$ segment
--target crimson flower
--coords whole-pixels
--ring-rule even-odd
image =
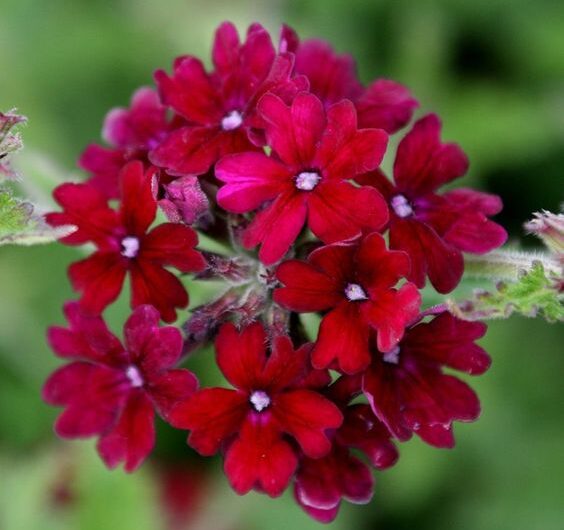
[[[368,459],[372,466],[381,470],[391,467],[398,459],[398,451],[390,440],[390,434],[386,427],[376,418],[368,405],[362,404],[354,404],[344,408],[344,423],[336,433],[333,448],[327,456],[317,459],[304,457],[301,461],[295,480],[294,496],[296,500],[309,515],[320,522],[327,523],[333,521],[338,513],[342,499],[358,504],[366,504],[372,499],[374,483],[371,471],[367,464],[351,453],[351,448],[359,449]]]
[[[166,107],[160,103],[158,95],[152,88],[142,87],[135,92],[131,100],[131,105],[129,109],[117,108],[110,111],[106,117],[103,129],[103,138],[110,147],[104,147],[93,143],[87,147],[81,156],[78,163],[81,168],[89,172],[91,176],[88,182],[102,193],[109,199],[115,199],[120,197],[119,174],[126,163],[133,160],[140,160],[148,166],[148,152],[159,144],[167,135],[172,127],[172,123],[167,120]]]
[[[485,373],[491,362],[487,353],[474,342],[485,334],[487,327],[484,323],[461,321],[445,311],[428,323],[420,323],[408,329],[402,341],[392,350],[382,354],[376,352],[372,363],[363,376],[363,389],[376,415],[399,440],[406,441],[414,433],[428,443],[437,447],[454,447],[452,424],[453,420],[474,421],[480,414],[480,405],[477,397],[468,385],[455,377],[442,373],[443,366],[475,375]]]
[[[134,161],[126,165],[120,175],[122,198],[119,212],[110,208],[105,197],[95,188],[87,184],[63,184],[55,190],[54,197],[63,208],[64,212],[47,214],[46,219],[52,226],[75,225],[77,230],[61,240],[66,244],[77,245],[92,241],[98,249],[90,257],[74,263],[69,268],[69,276],[74,289],[83,293],[80,302],[83,309],[98,314],[119,296],[127,273],[131,280],[131,307],[147,303],[157,307],[164,321],[171,322],[176,318],[175,308],[188,305],[188,295],[181,281],[163,267],[171,266],[183,272],[201,271],[205,266],[204,258],[193,248],[197,243],[197,234],[190,228],[181,224],[164,223],[147,232],[156,215],[156,201],[153,196],[151,172],[145,173],[142,162]]]
[[[270,357],[265,352],[266,334],[261,324],[255,322],[238,333],[233,323],[222,325],[216,342],[217,362],[222,372],[235,389],[217,388],[202,389],[174,408],[169,419],[175,427],[192,430],[187,442],[202,455],[211,456],[223,446],[225,453],[224,469],[233,489],[240,494],[245,494],[253,488],[263,491],[272,497],[280,495],[284,491],[298,464],[298,452],[294,440],[306,456],[313,458],[325,456],[332,448],[326,431],[340,427],[343,415],[333,403],[312,389],[310,369],[308,363],[309,346],[305,345],[294,351],[290,339],[285,336],[274,337]]]
[[[225,22],[217,29],[212,54],[214,72],[207,73],[201,61],[193,56],[179,57],[174,64],[174,71],[171,77],[161,70],[156,72],[155,79],[163,102],[186,120],[188,125],[177,129],[151,153],[151,161],[174,175],[204,174],[224,154],[256,149],[254,143],[261,143],[262,136],[254,130],[259,124],[256,119],[255,107],[261,95],[271,90],[285,98],[292,97],[299,89],[307,89],[307,83],[304,78],[291,79],[294,58],[287,54],[277,55],[268,32],[258,24],[251,25],[248,30],[246,41],[241,44],[235,25]]]
[[[380,234],[373,233],[359,241],[335,244],[319,248],[310,254],[307,261],[291,260],[283,262],[275,273],[284,286],[274,291],[274,300],[283,307],[298,312],[329,311],[322,319],[316,344],[312,353],[312,362],[315,368],[327,368],[336,359],[341,370],[348,374],[360,372],[368,366],[371,359],[369,335],[371,329],[377,330],[377,345],[379,350],[385,352],[395,348],[404,333],[404,329],[419,313],[421,297],[415,285],[407,283],[396,289],[395,284],[409,273],[409,259],[405,252],[387,251],[384,239]]]
[[[388,201],[391,214],[389,223],[391,248],[407,252],[411,259],[411,271],[408,278],[420,288],[424,286],[426,275],[439,293],[447,293],[454,289],[461,279],[464,267],[462,251],[480,254],[488,252],[502,245],[507,240],[507,233],[502,227],[486,217],[499,212],[503,205],[497,196],[462,188],[439,195],[435,192],[439,187],[463,175],[468,167],[467,157],[457,144],[442,144],[440,138],[441,124],[439,118],[433,113],[419,120],[399,144],[394,166],[394,183],[390,182],[379,170],[356,179],[361,184],[375,186]]]
[[[329,106],[346,98],[353,102],[357,110],[359,126],[363,128],[380,128],[391,134],[404,127],[410,120],[414,111],[419,105],[406,87],[392,80],[380,79],[374,81],[366,88],[358,81],[356,63],[353,57],[347,54],[337,54],[329,43],[322,40],[313,39],[300,42],[295,32],[285,25],[282,30],[280,45],[281,50],[295,53],[295,69],[297,74],[306,75],[310,85],[310,91],[321,99],[325,105]]]
[[[326,244],[359,236],[363,229],[378,230],[387,222],[388,214],[383,198],[370,187],[357,187],[348,181],[370,168],[376,168],[381,161],[386,147],[387,135],[380,129],[357,129],[355,107],[348,101],[343,101],[325,110],[320,100],[312,94],[300,93],[289,107],[274,94],[266,94],[259,102],[258,110],[265,123],[267,141],[274,155],[250,152],[230,155],[222,159],[216,166],[216,177],[225,183],[218,192],[218,203],[227,210],[236,213],[245,213],[265,206],[256,216],[243,235],[243,244],[249,249],[262,242],[259,257],[263,263],[270,265],[282,258],[301,231],[306,221],[314,234]]]
[[[172,368],[180,357],[182,346],[182,335],[175,327],[159,327],[159,313],[155,308],[145,305],[137,307],[124,326],[125,346],[110,332],[101,317],[84,314],[77,302],[70,302],[64,307],[70,328],[52,327],[47,334],[52,348],[59,356],[72,361],[50,375],[43,389],[43,398],[48,404],[66,407],[55,423],[56,434],[64,438],[77,438],[99,436],[98,452],[108,467],[112,468],[123,462],[126,471],[130,472],[136,469],[150,453],[155,443],[154,414],[155,409],[165,418],[173,405],[193,393],[197,387],[197,380],[189,370]]]

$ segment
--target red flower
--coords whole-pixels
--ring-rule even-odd
[[[241,44],[235,26],[225,21],[217,30],[213,47],[212,57],[215,70],[212,74],[207,73],[201,61],[191,56],[179,57],[174,64],[174,72],[171,78],[162,69],[156,72],[155,77],[163,102],[188,121],[188,126],[179,128],[151,153],[151,161],[160,167],[166,167],[169,173],[178,175],[203,174],[224,154],[256,149],[254,144],[261,141],[260,133],[257,137],[253,129],[257,126],[255,107],[260,96],[268,91],[274,91],[284,97],[291,97],[300,89],[308,88],[304,78],[290,80],[294,60],[289,54],[277,55],[268,32],[258,24],[250,25],[245,43]]]
[[[273,341],[271,356],[267,356],[265,350],[266,336],[262,324],[254,323],[239,333],[233,324],[223,324],[216,342],[217,362],[224,375],[236,389],[210,388],[201,390],[173,410],[170,420],[175,427],[192,430],[187,442],[201,454],[207,456],[215,454],[222,446],[226,447],[224,470],[236,493],[244,494],[254,487],[273,497],[280,495],[285,489],[297,466],[298,458],[292,439],[296,441],[307,456],[317,459],[327,454],[332,447],[326,431],[340,426],[343,417],[337,407],[307,384],[309,346],[305,345],[294,351],[289,337],[277,336]]]
[[[227,184],[218,191],[218,202],[226,210],[237,213],[249,212],[267,204],[257,215],[243,236],[243,244],[249,249],[262,242],[259,257],[266,264],[271,264],[281,259],[302,229],[306,220],[313,233],[327,244],[359,236],[363,229],[378,230],[387,221],[388,213],[383,200],[371,187],[356,187],[348,181],[369,168],[376,168],[383,156],[388,138],[381,129],[357,129],[355,109],[350,102],[344,101],[331,107],[326,113],[320,100],[315,95],[300,93],[289,108],[279,97],[267,93],[259,102],[259,111],[266,124],[266,138],[274,154],[270,157],[262,153],[241,153],[225,157],[216,166],[216,177]]]
[[[447,293],[454,289],[459,282],[463,273],[464,265],[461,251],[481,254],[495,249],[506,241],[507,235],[504,228],[486,218],[499,212],[503,206],[499,197],[463,188],[440,195],[435,192],[439,187],[461,176],[468,170],[468,160],[462,150],[455,144],[443,144],[440,140],[441,123],[436,115],[431,114],[419,120],[401,142],[398,148],[394,168],[394,184],[378,171],[363,176],[356,180],[362,184],[375,186],[388,199],[391,215],[389,224],[390,232],[390,248],[408,252],[412,265],[408,278],[420,288],[424,286],[426,275],[439,293]]]
[[[46,216],[48,222],[54,226],[65,225],[75,225],[78,229],[61,241],[74,246],[93,241],[97,248],[93,255],[70,266],[69,274],[73,287],[83,294],[80,303],[84,309],[94,313],[99,313],[119,296],[127,273],[131,279],[131,307],[147,303],[155,306],[161,313],[163,320],[171,323],[176,317],[175,308],[188,305],[188,295],[182,283],[164,266],[171,266],[183,272],[201,271],[205,265],[203,257],[193,248],[197,243],[197,235],[191,228],[182,225],[169,223],[162,224],[147,232],[156,215],[156,203],[151,190],[151,173],[144,174],[142,162],[134,161],[124,167],[120,177],[123,197],[119,212],[110,209],[105,198],[98,190],[87,184],[63,184],[55,190],[54,197],[65,210],[60,213],[51,213]]]
[[[408,440],[414,432],[429,444],[439,447],[451,447],[455,444],[451,425],[454,420],[471,421],[478,417],[480,410],[478,398],[468,385],[453,376],[443,374],[442,366],[473,374],[483,374],[490,366],[490,358],[482,348],[474,343],[486,333],[486,324],[459,320],[448,313],[442,313],[430,322],[417,324],[406,331],[404,338],[396,348],[384,354],[377,353],[363,378],[363,389],[376,415],[400,441]]]
[[[158,96],[154,90],[143,86],[135,92],[131,100],[131,105],[129,109],[117,108],[109,112],[105,120],[103,130],[103,137],[109,148],[94,144],[89,145],[83,153],[78,163],[81,168],[92,174],[88,182],[110,199],[119,198],[120,194],[119,183],[119,173],[126,163],[133,160],[139,160],[148,165],[148,152],[155,147],[166,137],[172,126],[167,119],[166,108],[160,102]]]
[[[321,99],[325,105],[329,106],[344,99],[349,99],[354,103],[357,110],[359,126],[363,128],[380,128],[391,134],[402,128],[408,123],[419,104],[405,87],[398,83],[387,79],[379,79],[374,81],[366,88],[358,81],[356,63],[353,57],[347,54],[340,55],[335,52],[330,44],[322,40],[314,39],[300,42],[294,31],[285,26],[282,31],[280,46],[281,51],[294,52],[296,56],[295,71],[306,76],[310,84],[310,91]]]
[[[373,467],[383,470],[394,465],[399,456],[396,448],[390,440],[390,434],[385,426],[376,418],[368,405],[356,404],[344,408],[344,423],[336,434],[332,451],[326,456],[319,459],[303,458],[296,475],[294,492],[296,500],[308,514],[318,521],[325,523],[333,521],[338,513],[342,499],[358,504],[367,504],[372,497],[374,482],[370,468],[361,460],[351,453],[350,448],[359,449],[366,456]]]
[[[403,336],[404,329],[419,313],[421,297],[416,287],[409,282],[397,289],[393,288],[400,278],[405,277],[409,271],[409,258],[404,252],[387,251],[382,235],[372,233],[360,241],[330,245],[318,249],[311,253],[306,262],[295,260],[285,261],[277,268],[277,277],[285,286],[274,291],[274,300],[285,308],[298,312],[330,311],[323,317],[318,336],[312,355],[312,363],[317,368],[327,368],[335,359],[343,372],[351,374],[364,370],[370,362],[369,332],[376,329],[378,350],[386,352],[394,348]]]
[[[52,348],[59,356],[73,361],[53,372],[43,388],[43,398],[48,404],[66,407],[55,423],[56,434],[64,438],[77,438],[99,436],[98,451],[107,466],[113,468],[123,460],[126,472],[133,471],[143,462],[153,448],[155,439],[154,422],[154,409],[165,418],[172,406],[196,391],[197,383],[195,376],[187,370],[172,368],[179,359],[182,348],[182,336],[175,327],[158,327],[159,314],[153,307],[145,305],[137,307],[124,326],[125,346],[109,331],[101,317],[84,314],[75,301],[65,305],[65,312],[70,325],[68,329],[60,327],[49,328],[48,338]]]

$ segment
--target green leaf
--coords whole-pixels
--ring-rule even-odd
[[[530,270],[521,272],[520,277],[514,282],[499,282],[494,291],[476,291],[471,299],[460,302],[449,300],[447,304],[451,312],[460,318],[471,320],[477,320],[501,318],[507,318],[514,313],[518,313],[528,317],[543,316],[548,322],[564,321],[564,295],[561,291],[562,283],[562,276],[546,272],[545,268],[541,262],[534,262]]]

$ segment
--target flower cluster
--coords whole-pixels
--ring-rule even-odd
[[[276,497],[293,484],[296,502],[315,519],[327,523],[336,517],[342,499],[361,504],[371,500],[374,484],[372,469],[389,469],[398,459],[397,443],[416,435],[433,447],[453,447],[453,422],[476,420],[481,409],[475,393],[449,369],[476,375],[488,369],[491,359],[476,343],[486,332],[485,324],[456,319],[443,306],[424,309],[421,291],[427,279],[439,294],[453,291],[464,273],[463,252],[483,254],[505,243],[504,229],[488,218],[501,210],[500,198],[466,188],[439,190],[466,172],[469,163],[459,145],[442,142],[440,120],[434,113],[420,118],[399,141],[391,181],[380,168],[390,136],[409,124],[418,104],[405,86],[383,78],[364,86],[357,78],[354,60],[318,40],[302,41],[286,26],[276,43],[262,26],[253,23],[242,43],[232,23],[219,26],[213,43],[211,72],[195,56],[178,57],[169,73],[160,70],[155,73],[156,89],[142,87],[133,96],[130,108],[110,111],[102,129],[106,145],[89,145],[78,162],[89,176],[86,182],[61,184],[53,194],[62,211],[46,215],[51,226],[73,226],[75,230],[60,241],[69,245],[93,244],[94,253],[70,266],[68,276],[80,298],[65,305],[68,327],[51,327],[48,340],[56,353],[70,362],[51,375],[44,388],[44,400],[65,409],[55,424],[58,435],[67,438],[98,436],[98,452],[110,468],[122,462],[130,472],[144,461],[155,444],[154,411],[173,427],[189,431],[188,444],[203,456],[223,454],[225,475],[239,495],[254,489]],[[180,366],[201,346],[215,340],[216,362],[230,387],[199,388],[195,374]],[[123,343],[108,330],[101,313],[119,297],[127,276],[130,282],[132,316],[125,322]],[[217,297],[185,313],[189,301],[185,273],[193,273],[191,288],[206,280],[222,281],[225,287]],[[320,330],[306,329],[302,313],[317,314]],[[181,328],[160,325],[160,320],[171,324],[184,314]],[[198,250],[198,233],[205,236]]]

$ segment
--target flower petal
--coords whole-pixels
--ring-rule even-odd
[[[336,405],[318,393],[308,390],[298,389],[276,395],[272,407],[272,412],[278,421],[282,429],[297,440],[305,454],[312,458],[319,458],[326,455],[331,450],[331,443],[326,434],[326,430],[338,428],[343,421],[343,417]]]
[[[227,184],[220,188],[217,199],[219,204],[227,210],[236,213],[244,213],[258,208],[267,201],[272,200],[289,186],[292,176],[288,174],[287,168],[274,159],[261,153],[248,152],[226,156],[219,161],[215,169],[216,177]]]
[[[360,302],[351,302],[344,300],[336,308],[323,317],[320,327],[318,338],[312,353],[312,365],[317,368],[328,368],[334,360],[337,360],[340,369],[349,374],[359,373],[366,368],[370,362],[369,343],[369,326],[360,313]]]
[[[127,164],[120,173],[121,189],[121,194],[122,198],[120,212],[123,224],[128,232],[127,236],[142,236],[146,231],[155,218],[157,206],[152,189],[152,176],[150,172],[146,173],[143,164],[138,161],[134,161]]]
[[[468,158],[457,144],[443,144],[440,139],[441,123],[436,115],[430,114],[417,121],[411,130],[399,144],[394,166],[394,179],[399,189],[414,198],[434,191],[441,186],[465,174],[468,168]]]
[[[123,286],[127,268],[123,258],[119,254],[111,252],[95,252],[92,256],[80,261],[71,264],[68,270],[69,278],[74,289],[82,293],[80,304],[84,310],[97,314],[101,312],[118,297]]]
[[[169,414],[168,420],[175,428],[191,430],[187,443],[203,456],[211,456],[219,450],[220,446],[239,430],[249,410],[249,406],[246,394],[223,388],[211,388],[198,391],[189,398],[176,405]]]
[[[276,271],[277,279],[283,283],[284,287],[276,289],[273,295],[275,302],[287,309],[299,312],[312,312],[325,310],[335,306],[343,297],[343,293],[339,291],[340,285],[331,278],[315,269],[312,265],[298,260],[289,260],[280,264]]]
[[[99,454],[109,468],[115,468],[120,462],[124,462],[125,472],[132,472],[140,466],[153,449],[155,441],[154,412],[152,403],[144,391],[139,390],[131,393],[117,423],[113,429],[101,437],[97,445]]]
[[[266,362],[266,336],[263,326],[257,322],[244,328],[239,333],[232,323],[227,323],[222,326],[216,340],[216,357],[219,368],[230,383],[237,388],[252,391],[258,380]]]

